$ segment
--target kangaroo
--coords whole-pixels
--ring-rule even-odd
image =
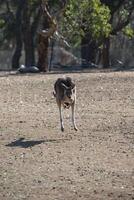
[[[53,91],[54,96],[56,99],[57,104],[59,109],[60,117],[61,131],[64,131],[64,127],[62,115],[62,107],[65,108],[69,109],[71,106],[72,114],[72,121],[74,129],[75,130],[77,131],[78,130],[76,125],[75,122],[75,112],[76,96],[76,87],[74,83],[70,77],[65,77],[67,78],[58,78],[55,83],[54,86],[54,93]]]

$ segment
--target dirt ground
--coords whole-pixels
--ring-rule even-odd
[[[53,84],[57,78],[65,75],[61,74],[9,75],[1,74],[0,77],[0,141],[0,200],[117,200],[130,200],[134,199],[134,142],[134,72],[113,72],[109,73],[78,73],[66,74],[75,80],[77,87],[77,98],[76,121],[79,129],[77,132],[72,129],[70,117],[70,110],[64,110],[64,118],[65,130],[63,134],[60,130],[59,113],[55,100],[52,94],[53,90]]]

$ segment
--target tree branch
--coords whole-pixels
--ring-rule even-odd
[[[130,23],[131,17],[133,13],[134,9],[133,11],[134,7],[131,7],[130,12],[129,10],[129,14],[126,20],[122,22],[118,22],[120,23],[116,26],[117,27],[113,29],[111,33],[113,35],[115,35],[125,27]]]
[[[112,16],[116,11],[118,11],[125,1],[126,0],[120,0],[117,6],[112,9],[112,14],[111,12]]]
[[[50,24],[50,27],[47,31],[43,30],[39,33],[44,37],[48,37],[48,38],[52,36],[57,29],[57,24],[53,17],[51,16],[47,8],[47,0],[42,0],[42,4],[41,5],[43,12],[47,17],[48,20]]]

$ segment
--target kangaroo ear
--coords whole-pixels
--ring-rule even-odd
[[[63,83],[61,83],[61,85],[63,88],[67,90],[68,89],[70,88],[68,87]]]

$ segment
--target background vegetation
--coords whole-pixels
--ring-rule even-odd
[[[41,5],[43,1],[39,0],[0,0],[0,45],[1,51],[9,49],[13,50],[11,64],[13,69],[20,67],[20,60],[22,55],[22,51],[24,51],[25,57],[25,64],[27,67],[39,64],[38,63],[35,54],[37,50],[39,41],[39,34],[41,30],[49,30],[52,26],[53,22],[57,23],[56,30],[52,32],[54,33],[49,35],[48,39],[51,39],[56,31],[58,37],[67,42],[72,47],[79,48],[81,51],[82,66],[87,65],[92,62],[105,68],[107,68],[114,64],[113,58],[118,61],[119,55],[116,58],[114,54],[115,43],[123,43],[123,39],[134,44],[134,23],[133,19],[134,15],[134,0],[83,0],[85,1],[77,0],[51,0],[45,1],[47,10],[44,12]],[[130,44],[125,46],[131,49]],[[47,49],[44,53],[47,57]],[[52,18],[49,18],[48,12]],[[50,46],[50,40],[47,45]],[[123,64],[128,64],[127,62]]]

